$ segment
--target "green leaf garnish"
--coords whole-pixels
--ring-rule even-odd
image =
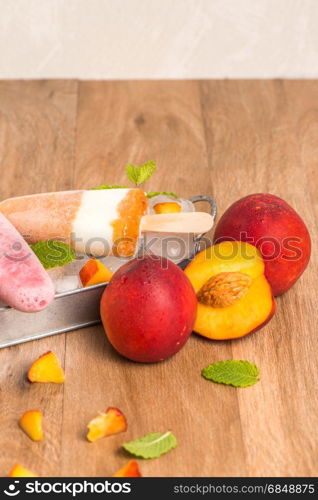
[[[236,387],[247,387],[253,385],[259,381],[259,370],[256,365],[247,361],[237,360],[228,360],[226,361],[216,362],[203,369],[201,375],[205,378],[211,381]]]
[[[156,196],[163,195],[169,196],[174,198],[178,199],[178,195],[172,192],[161,191],[159,192],[151,192],[147,194],[147,195],[148,198],[152,198]]]
[[[75,252],[66,244],[60,241],[52,240],[47,241],[40,241],[30,246],[32,250],[38,258],[45,269],[61,266],[65,265],[72,261],[76,258]]]
[[[177,446],[177,441],[175,437],[170,430],[164,433],[151,433],[133,441],[128,442],[123,444],[123,448],[131,454],[145,459],[156,458],[168,452]]]
[[[105,184],[98,186],[90,189],[93,190],[99,190],[110,189],[114,189],[127,188],[127,186],[119,185],[114,185]]]
[[[137,186],[141,185],[144,182],[150,178],[150,177],[153,173],[156,167],[156,162],[154,161],[150,161],[145,163],[140,166],[131,165],[131,164],[126,166],[126,172],[127,176],[130,181],[131,182]]]

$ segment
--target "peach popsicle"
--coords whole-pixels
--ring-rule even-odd
[[[96,190],[80,190],[39,194],[8,199],[0,203],[0,210],[11,222],[25,238],[30,243],[55,239],[59,239],[71,245],[76,252],[101,256],[112,254],[129,257],[135,253],[140,230],[140,219],[146,212],[148,204],[145,194],[141,189],[120,189]]]
[[[0,213],[0,300],[16,309],[26,312],[36,312],[45,308],[54,299],[54,286],[49,276],[41,264],[24,239],[7,219],[4,215]]]
[[[30,244],[42,240],[59,239],[71,245],[76,252],[88,254],[98,257],[113,254],[122,257],[131,257],[136,253],[138,238],[142,232],[153,231],[164,233],[191,233],[198,234],[207,232],[212,226],[214,220],[209,214],[200,212],[145,215],[148,208],[148,201],[144,192],[138,188],[129,189],[123,188],[100,190],[80,190],[31,195],[8,199],[0,203],[0,210],[11,222]]]

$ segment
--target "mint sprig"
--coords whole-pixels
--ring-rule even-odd
[[[101,185],[90,189],[93,190],[99,190],[110,189],[114,189],[127,188],[127,186],[120,185],[114,184],[116,185],[103,184]]]
[[[138,187],[139,186],[150,178],[156,168],[156,161],[149,161],[139,166],[131,164],[126,166],[126,174],[128,178],[131,183]],[[147,195],[148,198],[152,198],[159,195],[164,195],[178,199],[178,195],[172,192],[162,191],[158,191],[156,192],[149,192]],[[104,184],[90,189],[94,190],[115,189],[127,188],[127,186],[116,184],[112,185],[108,184]]]
[[[177,441],[175,437],[171,431],[168,431],[164,433],[150,433],[138,439],[122,444],[123,448],[131,454],[145,459],[149,459],[156,458],[168,452],[177,446]]]
[[[254,385],[258,382],[260,372],[256,365],[247,361],[237,360],[228,360],[226,361],[216,362],[203,369],[201,375],[208,380],[218,383],[229,385],[236,387],[246,387]]]
[[[145,163],[140,166],[138,166],[130,164],[126,166],[126,173],[128,178],[135,186],[139,186],[147,180],[148,180],[153,173],[156,168],[156,162],[154,161],[150,161]]]
[[[45,269],[48,269],[56,267],[65,265],[77,258],[76,257],[76,253],[66,244],[60,241],[54,240],[47,241],[41,241],[29,246],[38,258]]]
[[[147,196],[148,198],[152,198],[156,196],[163,195],[164,195],[178,199],[178,195],[172,192],[160,191],[156,192],[153,192],[147,193]]]

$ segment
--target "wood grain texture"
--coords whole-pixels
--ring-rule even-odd
[[[1,200],[11,196],[56,190],[68,189],[72,186],[77,94],[77,83],[72,81],[38,81],[36,82],[0,82],[0,138]],[[64,365],[65,349],[65,336],[56,336],[41,342],[33,342],[3,350],[0,354],[0,426],[1,439],[0,464],[1,475],[6,475],[14,463],[21,462],[40,475],[55,475],[60,469],[61,445],[61,433],[63,413],[63,399],[64,387],[47,384],[29,384],[26,379],[26,373],[29,366],[39,355],[50,349],[55,351]],[[21,415],[28,409],[42,409],[44,416],[44,426],[46,437],[42,444],[31,441],[19,428],[17,422]]]
[[[165,362],[153,365],[139,365],[120,358],[110,347],[100,326],[49,338],[0,351],[0,468],[4,475],[17,460],[42,475],[68,476],[108,476],[122,466],[129,457],[120,448],[121,443],[152,431],[174,430],[179,442],[178,448],[159,459],[139,462],[144,476],[317,476],[318,438],[317,431],[318,421],[316,325],[317,291],[315,280],[318,270],[317,258],[314,251],[309,268],[293,289],[277,300],[278,310],[272,321],[257,333],[238,341],[214,342],[193,335],[179,354]],[[158,170],[146,187],[150,190],[172,190],[185,197],[202,193],[216,195],[220,215],[230,203],[249,193],[267,191],[277,194],[293,205],[306,220],[313,239],[313,248],[317,248],[318,186],[318,81],[230,81],[82,82],[66,81],[0,82],[0,139],[1,197],[49,190],[90,187],[101,183],[124,183],[123,166],[129,162],[158,161]],[[200,377],[200,369],[212,362],[232,358],[254,361],[261,368],[261,382],[251,388],[239,390],[207,382]],[[65,365],[66,383],[61,387],[50,385],[29,385],[24,378],[29,362],[48,349],[55,350]],[[91,444],[85,441],[86,423],[107,406],[117,406],[128,416],[128,432]],[[38,407],[44,411],[46,438],[42,443],[33,443],[17,428],[17,421],[24,410]]]

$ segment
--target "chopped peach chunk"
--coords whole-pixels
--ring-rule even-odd
[[[90,286],[103,283],[110,281],[113,274],[103,263],[96,259],[90,259],[82,268],[79,273],[81,281],[84,287]]]
[[[19,424],[22,430],[34,441],[39,441],[43,440],[42,417],[42,412],[38,410],[30,410],[25,412],[19,420]]]
[[[137,462],[133,460],[130,460],[127,464],[115,473],[112,477],[142,477]]]
[[[126,418],[120,410],[116,408],[108,408],[105,413],[100,412],[100,414],[89,422],[88,427],[89,431],[87,435],[88,441],[93,442],[104,437],[123,432],[127,430],[127,425]]]
[[[38,477],[37,475],[32,472],[28,469],[19,464],[16,464],[11,470],[8,475],[8,477]]]
[[[60,384],[64,382],[65,378],[64,372],[57,357],[55,353],[50,351],[40,356],[29,368],[28,375],[29,382],[56,383]]]
[[[156,213],[159,214],[173,213],[177,213],[181,212],[181,207],[178,203],[174,202],[160,202],[162,203],[158,203],[153,207]]]

